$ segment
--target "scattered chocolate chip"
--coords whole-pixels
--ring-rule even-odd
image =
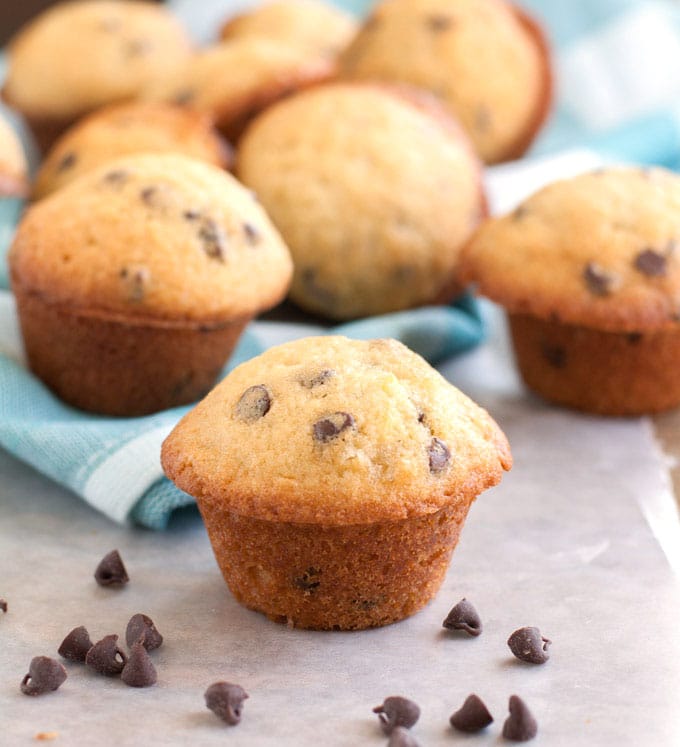
[[[6,613],[8,609],[8,605],[6,600],[4,598],[0,598],[0,610],[4,613]]]
[[[183,218],[189,221],[193,221],[197,220],[201,218],[202,214],[201,212],[197,210],[190,209],[183,212]]]
[[[33,696],[43,694],[58,689],[67,677],[66,669],[57,661],[49,657],[43,656],[37,656],[32,659],[29,666],[29,671],[24,677],[20,685],[21,692],[27,695]]]
[[[55,169],[58,174],[69,169],[73,167],[77,160],[77,156],[75,152],[68,152],[60,159]]]
[[[259,232],[252,224],[248,223],[243,223],[243,229],[244,233],[247,240],[250,245],[255,245],[259,242],[261,237]]]
[[[528,208],[524,205],[520,205],[512,212],[512,219],[515,221],[520,221],[524,219],[529,212]]]
[[[112,634],[106,636],[91,647],[87,653],[86,658],[86,664],[100,674],[108,676],[114,676],[120,674],[127,660],[127,655],[117,646],[118,635]]]
[[[514,656],[522,661],[535,664],[542,664],[548,661],[549,657],[547,650],[551,643],[549,639],[542,637],[538,628],[529,626],[518,629],[512,633],[507,642],[510,649]]]
[[[540,346],[541,354],[551,367],[558,369],[564,368],[566,364],[566,352],[563,347],[543,341]]]
[[[107,184],[116,186],[120,186],[126,182],[129,175],[128,172],[122,169],[116,169],[106,173],[103,178],[103,181]]]
[[[147,687],[153,685],[157,682],[157,675],[156,670],[142,641],[140,640],[131,646],[130,654],[121,672],[121,680],[129,686],[140,688]]]
[[[418,411],[417,417],[418,423],[425,424],[426,422],[426,416],[425,412],[421,411]]]
[[[509,701],[509,710],[510,714],[504,723],[502,733],[504,738],[511,741],[528,741],[534,738],[538,732],[537,722],[522,699],[515,695],[511,695]]]
[[[641,273],[650,277],[662,277],[666,275],[667,271],[667,258],[665,254],[649,248],[638,253],[634,260],[634,268]]]
[[[406,727],[398,726],[391,732],[387,747],[420,747],[419,743]]]
[[[185,89],[180,91],[174,96],[173,101],[176,104],[180,106],[185,106],[191,103],[195,99],[196,93],[193,89]]]
[[[582,276],[590,292],[598,296],[606,296],[614,290],[618,281],[618,277],[613,273],[607,271],[594,262],[589,262],[584,268]]]
[[[324,443],[330,442],[339,436],[346,429],[354,427],[355,423],[353,416],[345,412],[336,412],[319,419],[313,426],[313,437],[317,442]]]
[[[94,575],[95,579],[100,586],[108,586],[123,585],[129,582],[129,577],[118,550],[113,550],[106,555],[100,562],[97,567]]]
[[[626,335],[626,338],[629,344],[634,345],[639,344],[643,338],[643,334],[639,332],[631,332]]]
[[[474,606],[464,597],[450,611],[441,625],[448,630],[461,630],[475,637],[481,634],[483,628],[481,619]]]
[[[420,707],[414,702],[406,698],[399,696],[392,696],[385,699],[382,705],[373,708],[373,712],[378,714],[382,730],[386,735],[390,735],[395,728],[400,727],[410,728],[417,722],[420,715]]]
[[[299,381],[302,386],[308,389],[312,389],[321,386],[325,384],[337,374],[334,369],[323,369],[310,377],[302,377]]]
[[[212,684],[206,691],[204,695],[207,708],[228,724],[235,725],[240,723],[243,705],[243,701],[249,697],[247,693],[238,685],[222,681]]]
[[[428,29],[434,32],[443,32],[447,30],[452,26],[454,19],[450,16],[439,14],[431,15],[426,18],[426,24]]]
[[[436,474],[444,470],[448,465],[450,461],[450,451],[446,444],[439,438],[433,437],[427,451],[429,459],[429,468],[431,473]]]
[[[154,186],[147,186],[140,191],[140,198],[146,205],[152,206],[156,204],[155,200],[158,194],[158,189]]]
[[[211,218],[204,217],[199,227],[198,236],[201,241],[203,246],[203,250],[208,257],[223,262],[226,256],[227,242],[227,238],[221,227]]]
[[[64,639],[58,649],[58,653],[65,659],[78,662],[85,662],[87,653],[93,645],[88,632],[84,626],[79,626],[70,631]]]
[[[150,651],[160,647],[163,642],[163,636],[156,628],[151,618],[144,614],[139,613],[132,616],[127,626],[125,636],[128,647],[132,647],[137,642],[141,642],[146,650]]]
[[[271,396],[266,386],[261,384],[249,387],[242,395],[235,407],[235,413],[238,418],[249,423],[254,422],[263,417],[269,412],[271,406],[272,400]]]
[[[145,267],[139,267],[132,269],[125,267],[120,270],[119,276],[125,283],[125,290],[126,300],[130,302],[139,302],[143,300],[146,294],[146,290],[150,277],[150,271]]]
[[[457,730],[470,733],[479,731],[483,729],[493,722],[493,718],[482,700],[475,694],[470,694],[466,699],[462,707],[451,715],[450,720],[451,726]]]
[[[294,578],[293,583],[297,588],[311,592],[316,590],[320,585],[319,575],[321,575],[322,571],[313,567],[310,567],[299,577]]]

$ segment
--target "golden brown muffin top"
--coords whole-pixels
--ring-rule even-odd
[[[491,417],[404,345],[393,340],[358,341],[336,336],[303,339],[278,346],[236,368],[201,402],[183,418],[163,444],[162,461],[166,473],[182,490],[240,514],[265,520],[332,525],[392,521],[432,513],[447,505],[470,502],[483,490],[498,483],[512,462],[507,440]]]
[[[190,55],[190,44],[183,29],[175,18],[160,4],[127,0],[75,0],[54,5],[29,22],[10,42],[7,75],[3,91],[5,98],[23,113],[33,117],[71,119],[105,104],[132,98],[159,76],[174,74]]]
[[[97,111],[75,124],[59,138],[41,165],[33,186],[33,198],[39,199],[60,188],[82,174],[118,157],[142,152],[176,152],[220,166],[227,166],[230,160],[230,149],[214,129],[210,115],[170,104],[135,102],[110,106]]]
[[[227,173],[214,166],[177,154],[145,154],[119,159],[86,174],[29,209],[18,228],[9,256],[12,283],[51,302],[77,312],[133,318],[210,323],[250,315],[275,304],[286,292],[292,270],[289,252],[254,196]]]
[[[382,0],[375,8],[339,61],[340,75],[350,79],[402,82],[427,89],[440,98],[460,120],[483,160],[492,163],[517,157],[526,149],[547,113],[550,97],[551,79],[547,46],[541,31],[532,19],[503,0]]]
[[[0,198],[10,196],[19,197],[24,196],[27,190],[27,166],[24,152],[19,139],[14,130],[7,120],[0,115]]]
[[[611,331],[636,331],[676,325],[680,317],[680,177],[665,170],[627,167],[600,170],[551,184],[533,195],[507,216],[487,221],[463,250],[460,271],[463,279],[477,284],[481,293],[503,305],[511,312],[530,314],[542,318]]]

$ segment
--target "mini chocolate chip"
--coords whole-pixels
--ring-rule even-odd
[[[643,337],[643,334],[639,332],[631,332],[626,335],[627,342],[632,345],[635,345],[640,343]]]
[[[95,579],[100,586],[106,586],[123,585],[129,582],[129,578],[121,557],[117,549],[108,553],[100,562],[97,567],[94,575]]]
[[[71,151],[65,154],[59,161],[55,169],[58,174],[73,167],[77,161],[77,157],[76,153]]]
[[[129,686],[140,688],[147,687],[153,685],[157,682],[157,675],[156,670],[142,641],[140,640],[131,646],[130,654],[121,672],[121,680]]]
[[[228,724],[235,725],[240,723],[243,705],[243,701],[249,697],[247,693],[238,685],[222,681],[212,684],[206,691],[204,695],[207,708]]]
[[[566,352],[563,347],[543,341],[540,346],[541,353],[543,357],[551,367],[558,369],[564,368],[566,364]]]
[[[538,731],[537,722],[522,699],[515,695],[511,695],[509,701],[509,710],[510,714],[504,722],[502,734],[505,739],[519,742],[528,741],[534,738]]]
[[[382,731],[389,736],[396,727],[404,727],[409,730],[417,721],[420,715],[420,708],[415,702],[406,698],[399,696],[392,696],[385,699],[382,705],[373,708],[373,712],[378,714]]]
[[[512,633],[507,642],[508,646],[515,657],[525,662],[536,664],[542,664],[548,661],[549,657],[547,650],[551,643],[549,639],[542,637],[538,628],[526,626],[516,630]]]
[[[56,690],[60,687],[67,678],[67,674],[65,668],[57,661],[49,657],[43,656],[37,656],[32,659],[29,666],[29,671],[24,677],[20,685],[21,692],[27,695],[35,696]]]
[[[470,733],[479,731],[483,729],[493,722],[493,718],[482,700],[475,694],[470,694],[466,699],[462,707],[451,715],[450,720],[451,726],[457,730]]]
[[[417,417],[418,423],[425,424],[426,422],[426,416],[425,412],[421,411],[418,411]]]
[[[196,95],[196,91],[189,89],[185,89],[180,91],[174,96],[173,101],[176,105],[183,106],[190,104],[194,99]]]
[[[116,169],[106,173],[103,177],[103,181],[107,184],[118,186],[123,184],[126,182],[129,175],[128,172],[122,169]]]
[[[397,726],[392,732],[389,739],[387,747],[420,747],[420,744],[410,732],[409,730],[401,726]]]
[[[305,591],[315,591],[320,585],[319,575],[321,575],[322,571],[313,567],[310,567],[299,577],[294,578],[293,583],[296,587]]]
[[[146,650],[150,651],[160,647],[163,642],[163,636],[156,628],[151,618],[144,614],[139,613],[132,616],[128,623],[125,636],[128,647],[132,647],[136,642],[140,641]]]
[[[584,268],[582,276],[590,292],[598,296],[605,296],[611,293],[617,284],[618,278],[614,273],[607,271],[594,262],[588,262]]]
[[[86,656],[86,664],[98,673],[108,676],[114,676],[120,674],[127,660],[127,655],[117,646],[118,635],[112,634],[106,636],[91,647]]]
[[[250,423],[254,422],[263,417],[269,412],[271,406],[272,400],[270,393],[265,385],[260,384],[249,387],[242,395],[235,407],[235,414],[241,420]]]
[[[190,209],[183,212],[183,218],[189,221],[193,221],[198,220],[202,215],[201,211]]]
[[[529,212],[529,210],[525,205],[520,205],[512,212],[512,219],[515,221],[520,221],[524,219]]]
[[[300,379],[300,384],[307,389],[312,389],[321,386],[325,384],[337,374],[334,369],[323,369],[322,370],[310,377],[304,377]]]
[[[429,460],[429,468],[431,473],[436,474],[442,472],[448,465],[450,461],[450,451],[446,444],[439,438],[433,437],[427,451]]]
[[[443,32],[449,29],[452,25],[454,19],[450,16],[439,14],[427,16],[426,23],[428,29],[434,32]]]
[[[132,269],[123,266],[119,273],[121,280],[125,281],[124,291],[127,302],[139,302],[143,300],[146,294],[146,290],[150,277],[150,271],[145,267],[139,267]]]
[[[223,262],[226,256],[227,242],[227,238],[223,230],[213,219],[205,217],[202,221],[198,232],[198,236],[201,241],[203,246],[203,250],[208,257]]]
[[[351,414],[344,412],[336,412],[319,419],[313,426],[313,437],[317,442],[324,443],[330,442],[339,436],[346,429],[354,427],[355,421]]]
[[[4,598],[0,598],[0,610],[4,613],[6,613],[8,609],[8,605],[6,600]]]
[[[666,255],[653,249],[649,248],[638,253],[634,260],[634,266],[636,270],[645,275],[652,277],[662,277],[666,275],[667,271],[667,259]]]
[[[79,626],[70,631],[64,639],[58,649],[58,653],[65,659],[78,662],[85,662],[87,653],[92,647],[92,643],[87,629],[83,626]]]
[[[481,619],[474,606],[464,597],[450,611],[441,625],[448,630],[461,630],[475,637],[481,634],[483,628]]]
[[[247,240],[250,245],[255,245],[259,242],[261,237],[259,232],[252,224],[248,223],[243,223],[243,229],[244,233]]]
[[[148,205],[153,206],[158,193],[156,186],[149,186],[144,188],[140,192],[140,199]]]

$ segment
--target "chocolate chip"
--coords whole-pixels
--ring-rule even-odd
[[[628,344],[635,345],[640,343],[643,337],[643,334],[639,332],[630,332],[632,333],[627,333],[626,337]]]
[[[255,245],[259,242],[261,237],[259,232],[252,224],[248,223],[243,223],[243,229],[244,233],[247,240],[250,245]]]
[[[67,678],[67,673],[63,666],[57,661],[49,657],[43,656],[39,656],[32,659],[29,666],[29,671],[24,677],[20,685],[21,692],[27,695],[35,696],[56,690],[60,687]]]
[[[193,221],[198,220],[202,215],[201,211],[190,209],[183,212],[183,218],[189,221]]]
[[[607,271],[594,262],[589,262],[584,268],[582,276],[590,292],[595,295],[600,296],[605,296],[611,293],[615,288],[618,282],[618,276],[611,272]]]
[[[551,367],[558,369],[564,368],[566,364],[566,352],[563,347],[543,341],[540,346],[541,354]]]
[[[122,169],[116,169],[106,173],[103,177],[103,181],[107,184],[115,186],[119,186],[124,184],[127,180],[129,175],[128,172]]]
[[[174,103],[180,106],[185,106],[189,104],[194,100],[196,96],[196,92],[191,89],[183,89],[176,94],[173,99]]]
[[[310,567],[299,577],[294,578],[293,583],[297,588],[311,592],[316,590],[320,585],[319,575],[321,575],[322,571],[313,567]]]
[[[373,712],[378,714],[382,730],[386,735],[390,735],[395,728],[400,727],[410,728],[417,722],[420,715],[420,707],[414,702],[406,698],[399,696],[392,696],[385,699],[382,705],[373,708]]]
[[[158,189],[154,186],[149,186],[144,188],[140,192],[140,199],[146,204],[153,207],[156,203],[155,199],[158,194]]]
[[[146,39],[133,39],[126,44],[124,49],[125,53],[128,57],[136,57],[148,54],[152,48],[150,41]]]
[[[317,442],[324,443],[330,442],[339,436],[346,429],[354,427],[355,423],[353,416],[345,412],[336,412],[319,419],[313,426],[313,437]]]
[[[121,672],[121,680],[129,686],[140,688],[147,687],[153,685],[157,682],[157,675],[156,670],[141,640],[134,643],[131,647],[130,654]]]
[[[127,655],[117,646],[118,635],[113,634],[106,636],[91,647],[87,653],[86,658],[86,664],[98,673],[108,676],[114,676],[120,674],[127,660]]]
[[[508,646],[515,657],[525,662],[536,664],[542,664],[548,661],[549,657],[547,650],[551,643],[549,639],[542,637],[538,628],[534,627],[522,627],[512,633],[507,642]]]
[[[524,219],[529,212],[528,208],[524,205],[520,205],[512,212],[512,219],[515,221],[520,221]]]
[[[472,604],[466,598],[462,598],[450,611],[441,625],[448,630],[462,630],[472,636],[477,636],[481,634],[483,628],[481,618]]]
[[[504,723],[502,733],[504,738],[511,741],[528,741],[534,738],[538,732],[537,722],[522,699],[515,695],[511,695],[509,701],[509,710],[510,714]]]
[[[451,726],[457,730],[470,733],[479,731],[483,729],[493,722],[493,718],[482,700],[475,694],[470,694],[466,699],[462,707],[451,715],[450,720]]]
[[[87,653],[93,645],[88,632],[84,626],[79,626],[70,631],[64,639],[58,649],[58,653],[65,659],[78,662],[85,662]]]
[[[249,697],[247,693],[238,685],[222,681],[212,684],[206,691],[204,695],[207,708],[212,711],[220,718],[228,724],[235,725],[240,722],[242,713],[243,701]]]
[[[235,414],[239,419],[249,423],[254,422],[263,417],[269,412],[271,406],[272,400],[270,393],[266,386],[261,384],[249,387],[242,395],[235,407]]]
[[[429,460],[429,468],[431,473],[437,474],[443,471],[448,465],[450,461],[450,451],[446,444],[439,438],[433,437],[427,451]]]
[[[100,562],[97,567],[94,575],[95,579],[100,586],[118,586],[123,585],[129,582],[129,577],[118,550],[113,550],[105,556]]]
[[[337,374],[334,369],[324,369],[309,377],[304,377],[300,379],[300,383],[304,388],[312,389],[321,386],[325,384]]]
[[[638,253],[634,260],[634,268],[641,273],[650,277],[662,277],[666,275],[667,271],[667,259],[666,255],[653,249],[649,248]]]
[[[208,257],[223,262],[226,256],[227,242],[227,238],[223,230],[213,219],[205,217],[202,221],[198,232],[198,236],[202,243],[203,250]]]
[[[131,269],[125,267],[120,270],[119,276],[125,283],[125,288],[124,290],[127,301],[136,303],[142,301],[146,294],[146,290],[150,277],[150,271],[145,267],[139,267]]]
[[[387,747],[420,747],[419,743],[407,728],[399,726],[392,731]]]
[[[75,152],[68,152],[60,159],[55,169],[58,174],[69,169],[73,167],[77,160],[77,156]]]
[[[125,636],[128,647],[132,647],[137,642],[141,642],[144,647],[148,652],[161,646],[163,642],[163,636],[156,628],[151,618],[144,614],[139,613],[132,616],[128,623]]]
[[[6,613],[8,609],[8,605],[6,600],[4,598],[0,598],[0,610],[4,613]]]
[[[454,19],[450,16],[439,14],[427,16],[426,23],[428,29],[434,32],[443,32],[447,30],[452,26]]]

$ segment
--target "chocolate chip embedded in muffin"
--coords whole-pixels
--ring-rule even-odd
[[[243,230],[249,244],[253,246],[258,244],[261,238],[259,232],[252,224],[248,223],[243,223]]]
[[[235,406],[235,413],[238,419],[250,423],[254,422],[265,416],[269,412],[272,402],[272,398],[270,393],[266,386],[261,384],[249,387],[243,394]]]
[[[464,598],[452,608],[441,625],[448,630],[461,630],[475,637],[481,634],[482,630],[482,621],[477,611],[471,603],[465,598]]]
[[[105,174],[102,179],[105,184],[113,186],[121,186],[125,184],[129,177],[129,173],[122,169],[114,169]]]
[[[480,698],[475,694],[470,694],[466,699],[461,708],[452,714],[450,718],[450,723],[452,727],[460,731],[471,733],[477,732],[491,724],[494,720],[486,706]]]
[[[323,386],[335,376],[336,372],[332,369],[321,369],[319,372],[309,376],[302,377],[300,380],[300,384],[307,389],[314,389]]]
[[[542,664],[548,661],[549,657],[548,649],[552,642],[548,639],[542,636],[538,628],[534,627],[523,627],[513,632],[509,638],[507,643],[514,656],[522,661],[535,664]]]
[[[230,725],[235,725],[239,723],[241,719],[244,700],[250,697],[241,686],[227,682],[221,681],[212,684],[206,691],[204,695],[207,708],[212,711],[221,719],[226,723]]]
[[[224,231],[216,221],[208,217],[204,217],[201,222],[198,232],[198,236],[201,242],[203,250],[208,257],[223,262],[225,261],[227,246],[227,237]]]
[[[355,422],[354,418],[351,414],[344,412],[336,412],[319,419],[313,426],[313,436],[314,440],[320,443],[327,443],[336,439],[342,433],[346,430],[355,427]]]
[[[386,735],[390,735],[395,728],[400,727],[410,728],[418,721],[420,714],[420,707],[413,701],[401,696],[392,696],[387,698],[380,706],[376,706],[373,710],[379,717],[381,728]]]
[[[605,269],[595,262],[588,262],[583,270],[583,278],[589,291],[594,295],[599,296],[607,296],[615,289],[621,279],[614,273]]]
[[[71,630],[63,640],[58,649],[58,653],[64,658],[72,661],[81,662],[85,662],[87,654],[93,645],[88,632],[84,626],[80,626]]]
[[[121,673],[127,660],[127,656],[123,650],[117,646],[118,637],[115,633],[106,636],[91,647],[87,653],[86,658],[86,664],[96,672],[106,676],[115,676]]]
[[[294,578],[293,583],[296,587],[306,592],[313,592],[320,586],[321,582],[320,578],[322,571],[313,567],[309,567],[304,573],[299,576]]]
[[[440,438],[433,437],[428,449],[429,468],[432,474],[438,474],[444,471],[449,464],[451,455],[448,447]]]
[[[64,155],[60,160],[54,169],[59,173],[65,171],[73,167],[77,160],[77,154],[71,151]]]
[[[120,270],[119,276],[123,284],[123,290],[126,300],[132,303],[141,302],[145,297],[147,288],[150,278],[150,271],[145,267],[140,266],[131,268],[125,267]]]
[[[443,32],[449,30],[452,26],[455,20],[451,16],[440,14],[435,14],[427,17],[426,20],[426,25],[428,29],[434,32]]]
[[[647,248],[637,254],[634,260],[634,268],[641,273],[650,277],[662,277],[666,275],[667,271],[667,255],[650,248]]]
[[[538,732],[538,728],[536,720],[524,701],[519,696],[513,695],[509,698],[509,710],[510,714],[504,723],[502,733],[504,738],[508,740],[521,742],[530,740],[534,738]]]
[[[121,586],[129,582],[129,577],[117,548],[104,556],[96,568],[94,576],[97,583],[101,586]]]
[[[43,656],[39,656],[32,659],[29,666],[29,671],[24,677],[20,685],[21,692],[27,695],[35,696],[49,692],[58,689],[67,678],[67,673],[63,666],[58,662],[50,657]]]

